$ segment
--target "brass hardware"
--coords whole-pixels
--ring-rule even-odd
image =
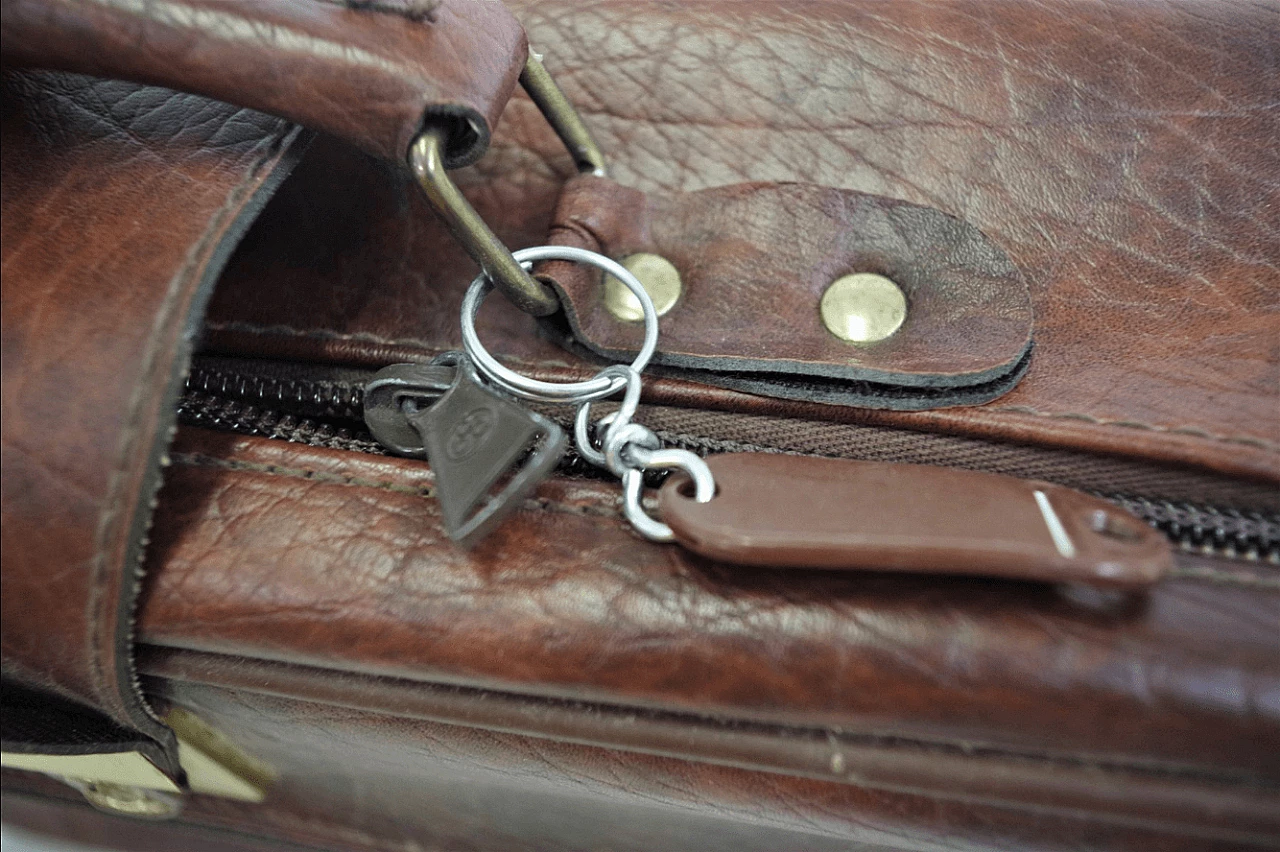
[[[605,177],[606,173],[604,156],[577,112],[541,62],[541,57],[531,51],[519,79],[522,86],[572,155],[579,173]]]
[[[97,781],[82,781],[72,778],[63,778],[66,782],[78,790],[93,807],[108,813],[152,820],[172,819],[182,811],[183,799],[178,795],[145,788]]]
[[[538,282],[515,260],[507,248],[489,228],[447,174],[442,157],[446,133],[439,128],[425,130],[413,143],[410,154],[410,168],[435,209],[466,251],[506,296],[522,310],[536,316],[547,316],[559,310],[559,300],[547,286]]]
[[[436,211],[467,252],[501,291],[520,309],[535,316],[548,316],[560,310],[559,300],[551,289],[536,280],[512,257],[511,253],[486,224],[448,175],[443,160],[447,134],[444,128],[428,126],[410,148],[409,163],[416,178]],[[604,156],[582,120],[536,56],[530,52],[519,80],[572,155],[580,172],[605,176]]]
[[[682,284],[679,272],[671,262],[659,255],[647,253],[635,253],[621,260],[621,265],[638,278],[653,302],[657,315],[662,316],[669,312],[679,299],[682,291]],[[637,322],[645,319],[639,300],[616,277],[606,274],[604,301],[607,310],[617,319],[629,322]]]
[[[828,287],[821,300],[820,309],[822,320],[829,331],[842,340],[858,343],[872,343],[886,339],[897,331],[905,320],[907,309],[906,297],[894,282],[883,276],[870,273],[857,273],[839,278]]]
[[[164,716],[164,720],[174,731],[178,737],[179,761],[187,776],[188,785],[192,792],[257,803],[265,799],[266,789],[276,780],[276,773],[271,767],[247,753],[186,709],[174,708]]]
[[[137,750],[80,754],[41,754],[21,752],[3,752],[2,762],[5,767],[38,772],[58,778],[77,789],[96,807],[118,813],[151,818],[163,818],[175,815],[181,807],[181,788]],[[264,800],[267,787],[275,780],[275,773],[270,767],[246,753],[188,711],[175,707],[163,719],[177,734],[179,760],[191,792],[256,803]]]

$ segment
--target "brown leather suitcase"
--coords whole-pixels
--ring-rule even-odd
[[[3,234],[3,710],[5,821],[132,848],[756,850],[1229,849],[1280,846],[1280,13],[1274,2],[912,2],[775,0],[646,2],[339,0],[25,0],[4,5]],[[462,348],[458,315],[478,266],[418,186],[444,169],[504,247],[573,246],[616,258],[663,257],[675,271],[636,419],[667,445],[706,455],[736,513],[703,514],[672,479],[644,510],[671,522],[680,544],[650,542],[627,523],[619,481],[573,454],[470,549],[451,542],[434,464],[389,453],[365,428],[365,386],[379,370]],[[504,363],[542,381],[581,381],[639,349],[643,323],[627,322],[628,303],[582,267],[551,260],[534,269],[559,312],[543,320],[494,295],[478,314],[477,334]],[[906,319],[876,341],[876,317],[830,295],[853,272],[891,281]],[[562,122],[526,59],[526,35],[604,152]],[[435,173],[413,152],[425,128],[442,128]],[[572,431],[573,407],[533,406]],[[1022,522],[1039,505],[1047,528]]]

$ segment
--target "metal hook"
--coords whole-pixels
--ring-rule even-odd
[[[427,126],[410,147],[409,165],[434,208],[466,251],[480,266],[486,276],[520,309],[535,316],[548,316],[560,310],[559,300],[551,289],[531,276],[487,225],[448,175],[443,160],[448,134],[442,126]],[[530,52],[519,81],[572,155],[580,172],[601,176],[605,174],[603,155],[578,114],[537,57]]]

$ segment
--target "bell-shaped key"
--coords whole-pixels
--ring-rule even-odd
[[[435,490],[448,536],[466,548],[472,546],[494,528],[558,463],[566,444],[564,431],[554,422],[483,385],[469,359],[461,352],[449,352],[437,357],[429,365],[401,364],[382,369],[365,388],[365,419],[375,438],[398,454],[428,458],[435,476]]]

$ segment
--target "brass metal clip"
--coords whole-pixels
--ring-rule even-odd
[[[409,160],[412,171],[435,209],[467,252],[501,291],[522,310],[536,316],[547,316],[560,310],[558,298],[550,288],[534,279],[486,224],[448,175],[442,158],[447,135],[441,127],[425,129],[411,147]],[[534,53],[530,52],[520,79],[521,84],[570,152],[580,173],[605,176],[604,156],[578,114]]]

